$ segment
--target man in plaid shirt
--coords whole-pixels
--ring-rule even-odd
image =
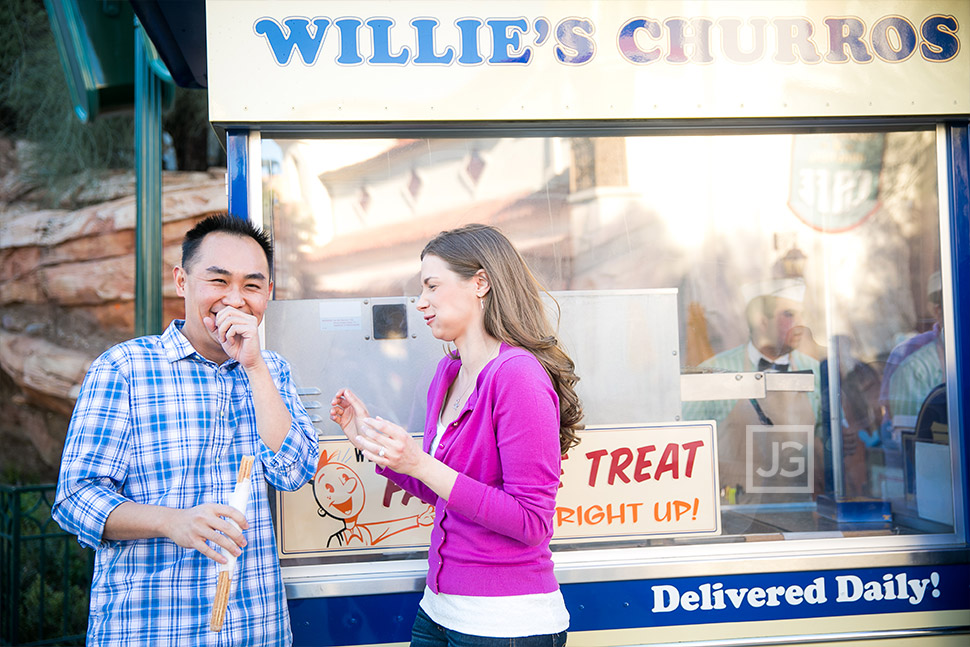
[[[162,335],[132,339],[108,350],[92,364],[85,379],[68,429],[53,513],[56,522],[98,553],[92,586],[87,645],[290,645],[292,637],[264,480],[279,490],[295,490],[311,480],[318,457],[317,434],[297,395],[286,361],[273,352],[261,350],[257,329],[271,295],[272,248],[267,235],[245,220],[222,214],[205,219],[185,235],[181,265],[173,270],[177,294],[185,300],[185,321],[175,320]],[[222,632],[210,632],[209,625],[217,579],[217,562],[224,563],[227,550],[238,557]],[[227,505],[242,456],[255,455],[252,495],[246,516]]]

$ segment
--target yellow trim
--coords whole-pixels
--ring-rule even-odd
[[[655,627],[579,632],[569,632],[568,647],[604,647],[618,645],[636,645],[665,644],[686,641],[723,640],[785,636],[807,636],[823,634],[898,630],[903,629],[961,626],[970,626],[970,609],[945,611],[863,615],[822,618],[790,619],[784,620]],[[925,645],[932,641],[934,647],[954,646],[965,647],[967,636],[950,636],[891,639],[893,646],[903,647]],[[831,646],[844,644],[859,645],[861,641],[839,642],[813,643],[813,645]]]
[[[947,627],[970,627],[970,609],[959,610],[884,614],[729,623],[719,623],[664,627],[645,627],[626,629],[577,632],[569,631],[566,647],[609,647],[631,645],[665,645],[688,641],[742,640],[746,638],[758,638],[790,636],[794,637],[833,634]],[[966,647],[968,634],[952,635],[889,638],[811,643],[812,647],[857,647],[862,644],[890,644],[894,647]],[[357,647],[407,647],[407,642],[352,646]],[[798,641],[787,644],[798,645]]]

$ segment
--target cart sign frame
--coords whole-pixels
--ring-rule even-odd
[[[965,24],[970,24],[970,4],[959,0],[920,0],[903,4],[877,1],[853,4],[855,15],[844,15],[844,2],[812,1],[695,3],[671,0],[652,2],[490,1],[471,4],[436,0],[392,3],[378,2],[293,1],[232,3],[209,0],[206,5],[210,119],[219,124],[275,124],[353,122],[683,119],[753,117],[820,117],[970,114],[970,51],[963,46]],[[597,91],[605,77],[610,79],[610,92]]]

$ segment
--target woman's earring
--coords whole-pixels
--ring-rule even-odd
[[[480,303],[482,311],[486,310],[485,309],[484,302],[484,295],[480,297]]]

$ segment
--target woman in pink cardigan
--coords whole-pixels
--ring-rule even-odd
[[[508,645],[558,647],[565,644],[569,616],[553,572],[550,543],[562,455],[578,442],[576,432],[581,429],[582,409],[574,388],[577,379],[572,361],[559,345],[540,297],[540,287],[517,251],[497,229],[483,225],[469,225],[439,234],[422,251],[422,295],[417,305],[436,338],[454,344],[456,350],[441,360],[429,389],[423,448],[402,427],[368,414],[366,407],[349,389],[339,391],[332,402],[331,418],[339,423],[352,443],[376,464],[379,472],[410,493],[435,506],[427,584],[412,631],[412,645],[420,647],[495,647]]]

